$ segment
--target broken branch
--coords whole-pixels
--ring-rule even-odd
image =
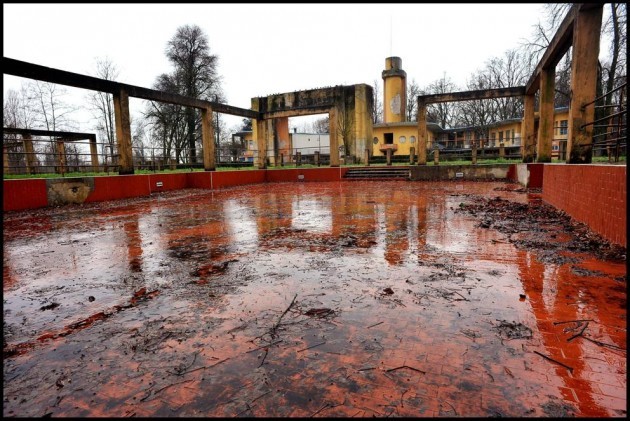
[[[276,331],[280,324],[282,319],[290,309],[293,305],[297,296],[297,292],[290,304],[285,310],[280,317],[277,322],[270,330],[271,334],[274,335],[275,335],[275,331]]]
[[[532,351],[535,353],[550,361],[562,366],[572,372],[573,370],[573,368],[548,356],[545,355],[537,351]]]
[[[318,346],[320,346],[324,344],[326,344],[326,342],[324,342],[314,345],[311,346],[297,351],[297,352],[301,352],[309,349],[314,348]]]
[[[567,339],[567,342],[569,342],[575,338],[582,335],[587,327],[588,327],[589,322],[586,322],[584,326],[580,332],[574,335]]]
[[[401,366],[386,370],[388,372],[390,372],[404,368],[407,368],[420,373],[425,374],[426,374],[425,372],[416,368],[410,366],[404,365]]]

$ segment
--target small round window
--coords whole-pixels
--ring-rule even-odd
[[[404,136],[400,136],[399,139],[399,143],[402,144],[406,143],[406,137]]]
[[[415,143],[416,139],[415,136],[410,136],[409,142],[411,143]]]
[[[375,145],[379,143],[379,141],[377,137],[374,137],[373,140],[373,144],[375,144]]]

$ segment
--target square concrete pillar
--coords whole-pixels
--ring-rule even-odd
[[[522,126],[523,136],[522,134],[523,143],[521,147],[522,162],[526,163],[530,163],[534,161],[537,139],[535,133],[535,95],[524,95],[524,114]]]
[[[215,171],[216,167],[215,148],[214,135],[213,112],[211,106],[201,110],[202,118],[202,139],[203,155],[204,171]]]
[[[119,165],[119,174],[134,174],[132,145],[129,109],[129,96],[125,89],[122,88],[113,95],[115,116],[116,134],[118,147],[119,157],[118,161]]]
[[[568,158],[567,163],[591,163],[592,157],[593,127],[592,123],[595,115],[593,102],[596,96],[598,58],[600,41],[600,33],[602,18],[602,7],[596,7],[586,10],[582,9],[575,18],[573,34],[571,76],[571,90],[572,96],[569,111],[567,152]]]
[[[537,162],[551,162],[552,144],[554,133],[554,108],[555,86],[555,68],[550,68],[541,70],[540,79],[540,113],[538,134],[537,147]]]
[[[330,167],[340,167],[339,153],[338,132],[338,113],[337,109],[334,107],[329,110],[329,132],[330,142]]]
[[[418,153],[417,165],[426,165],[427,136],[426,115],[426,103],[423,101],[418,101],[417,123],[418,131],[418,148],[417,155]]]

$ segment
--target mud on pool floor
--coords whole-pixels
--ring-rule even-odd
[[[624,416],[626,412],[626,282],[625,249],[615,248],[545,208],[537,194],[506,183],[446,183],[346,182],[256,185],[218,191],[184,190],[141,199],[4,214],[3,293],[3,416]]]

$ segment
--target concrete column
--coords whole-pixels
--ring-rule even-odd
[[[35,174],[35,169],[36,163],[32,138],[30,134],[26,134],[22,136],[26,156],[25,158],[27,173],[30,174]]]
[[[366,166],[370,166],[370,150],[366,148],[365,151],[364,155],[365,157],[365,164]]]
[[[66,171],[66,163],[65,144],[63,140],[57,140],[56,143],[57,155],[58,165],[58,169],[59,173],[63,175]]]
[[[418,101],[418,110],[417,114],[418,130],[418,154],[417,165],[426,165],[426,158],[427,138],[426,115],[426,103],[422,101]]]
[[[499,157],[501,158],[505,158],[505,151],[504,144],[502,143],[500,143],[499,148]]]
[[[202,141],[203,155],[204,171],[216,171],[215,143],[214,140],[214,133],[213,112],[211,106],[201,110],[202,118]]]
[[[9,157],[8,149],[7,147],[3,147],[3,165],[4,169],[3,173],[6,174],[11,174],[10,164]],[[28,168],[27,166],[27,170],[28,172]]]
[[[386,165],[391,166],[392,164],[391,159],[392,155],[392,151],[391,149],[387,149],[386,152]]]
[[[258,152],[258,157],[257,157],[259,169],[266,169],[266,151],[267,147],[266,120],[258,120],[254,119],[252,123],[256,125],[256,137]]]
[[[119,156],[119,174],[134,174],[132,146],[130,122],[129,109],[129,99],[128,94],[122,87],[121,90],[113,95],[114,104],[115,120],[117,141]]]
[[[530,163],[534,161],[535,152],[536,150],[535,123],[535,95],[524,95],[524,114],[522,126],[522,144],[521,148],[522,154],[522,162],[526,163]]]
[[[334,107],[329,110],[329,123],[330,151],[330,167],[339,167],[340,163],[339,158],[338,129],[337,114],[338,114],[337,109]]]
[[[575,20],[573,34],[573,43],[571,77],[571,90],[572,96],[569,111],[568,124],[567,163],[590,163],[592,159],[593,125],[583,126],[585,124],[593,122],[595,114],[594,109],[595,104],[591,104],[585,107],[582,105],[593,101],[596,96],[598,58],[600,41],[600,31],[602,19],[602,6],[586,10],[581,10]]]
[[[434,149],[434,165],[439,165],[439,148],[436,146]]]
[[[99,171],[98,153],[96,141],[96,137],[94,136],[89,139],[90,149],[91,160],[92,166],[92,171],[97,172]]]
[[[415,157],[415,147],[410,147],[410,151],[409,158],[410,158],[409,163],[411,165],[413,165],[415,161],[414,159]]]
[[[540,77],[540,114],[537,145],[537,162],[551,162],[552,144],[554,133],[554,112],[555,80],[555,67],[548,69],[542,69]]]

